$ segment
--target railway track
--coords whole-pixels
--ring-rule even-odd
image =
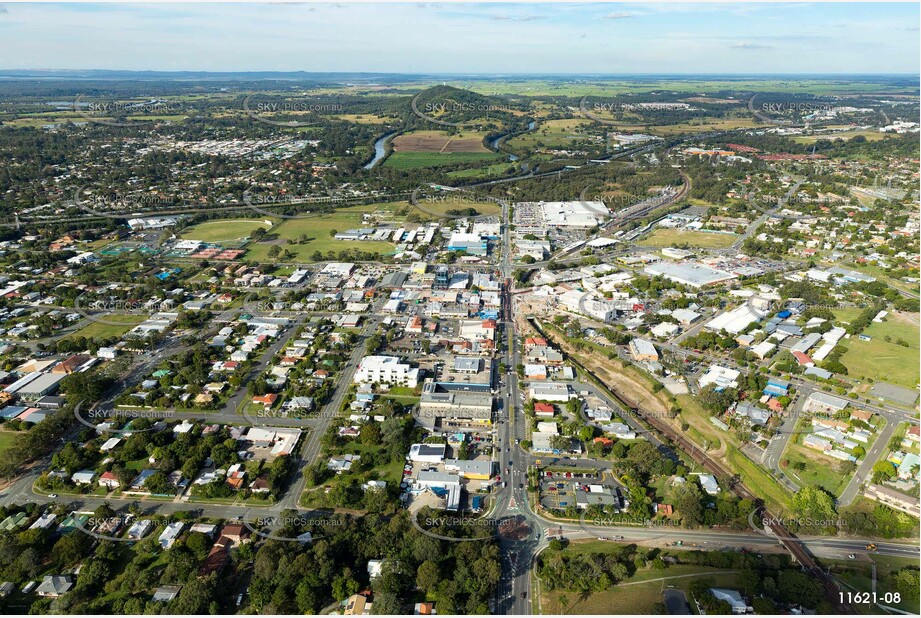
[[[611,390],[599,376],[566,353],[562,351],[564,357],[588,375],[599,384],[604,385],[606,390],[613,398],[654,430],[669,440],[709,472],[717,476],[730,479],[729,488],[740,497],[752,501],[758,509],[758,513],[766,523],[766,527],[778,538],[780,543],[809,574],[822,582],[826,598],[838,612],[846,614],[856,614],[855,609],[841,600],[838,586],[825,572],[799,539],[782,524],[780,519],[772,515],[764,505],[762,500],[749,489],[730,471],[719,462],[708,456],[702,449],[661,419],[646,414],[639,405],[620,393]],[[546,334],[534,318],[528,320],[540,335],[546,338]]]

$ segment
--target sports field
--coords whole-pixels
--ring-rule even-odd
[[[637,244],[650,247],[672,247],[680,245],[686,245],[690,247],[709,248],[725,248],[730,246],[740,237],[735,234],[728,234],[657,228],[652,233],[641,240]]]
[[[192,226],[183,230],[180,235],[183,239],[197,240],[216,243],[222,242],[239,241],[250,236],[254,230],[261,227],[267,230],[271,229],[272,223],[265,220],[249,219],[225,219],[206,222]]]

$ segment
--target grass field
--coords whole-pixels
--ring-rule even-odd
[[[369,205],[345,209],[333,213],[304,218],[285,220],[271,231],[271,236],[277,236],[277,240],[262,242],[250,246],[245,258],[264,262],[279,261],[269,258],[268,253],[272,246],[276,244],[283,250],[288,250],[296,254],[294,261],[309,261],[311,254],[316,251],[323,253],[348,249],[385,253],[393,252],[395,245],[391,243],[375,241],[359,241],[337,240],[329,234],[333,230],[339,232],[362,225],[362,213],[375,211],[380,205]],[[305,234],[309,237],[308,243],[288,245],[283,241],[298,240]]]
[[[838,139],[849,140],[854,137],[859,136],[863,136],[869,141],[876,141],[885,139],[885,134],[878,131],[858,131],[846,131],[824,134],[804,136],[792,137],[792,140],[799,143],[811,144],[821,140],[834,140]]]
[[[230,219],[204,222],[185,229],[180,234],[181,238],[186,239],[199,240],[205,242],[239,241],[251,235],[253,231],[260,227],[267,229],[272,228],[265,220],[243,219]]]
[[[604,591],[584,595],[558,590],[550,592],[542,589],[540,604],[543,614],[638,615],[653,615],[656,604],[663,602],[662,592],[669,587],[686,591],[690,584],[700,577],[711,578],[716,586],[733,587],[737,580],[737,574],[710,567],[691,565],[673,565],[661,571],[647,567],[640,570],[631,577]],[[574,554],[594,552],[604,552],[615,547],[610,543],[593,541],[586,543],[576,543],[566,548],[563,553]],[[546,557],[553,550],[546,550],[542,555]]]
[[[548,148],[567,148],[573,141],[585,139],[588,135],[580,130],[589,125],[593,122],[583,118],[573,118],[571,119],[558,119],[543,121],[535,130],[511,138],[505,142],[507,146],[516,151],[520,150],[531,151],[541,147]]]
[[[690,247],[709,248],[725,248],[731,246],[739,237],[735,234],[727,234],[658,228],[636,244],[652,247],[672,247],[678,245],[686,245]]]
[[[19,438],[18,432],[0,431],[0,456],[9,448],[14,445]]]
[[[906,319],[891,315],[884,323],[872,323],[863,333],[871,337],[871,341],[863,341],[854,336],[842,342],[848,350],[841,358],[841,362],[847,367],[849,377],[858,378],[869,378],[911,388],[917,385],[921,376],[919,368],[919,358],[921,354],[919,347],[919,328],[916,321],[913,323]],[[895,342],[900,339],[908,343],[908,347],[901,346]],[[888,342],[884,338],[888,336],[892,340]]]
[[[98,322],[93,322],[70,335],[66,338],[76,338],[81,337],[102,339],[112,337],[119,337],[127,332],[145,320],[147,316],[137,315],[130,315],[108,314],[103,318],[109,323]]]
[[[849,480],[839,469],[841,461],[824,455],[814,450],[795,443],[791,441],[781,457],[789,459],[790,463],[800,462],[806,465],[805,470],[793,470],[790,466],[785,470],[786,474],[796,481],[803,485],[813,485],[821,487],[836,497],[843,491]]]
[[[459,179],[477,178],[481,177],[494,176],[509,175],[513,173],[518,169],[514,162],[507,162],[495,163],[485,167],[455,171],[447,173],[449,177]]]

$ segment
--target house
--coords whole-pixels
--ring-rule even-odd
[[[75,473],[71,476],[71,481],[76,485],[84,485],[91,484],[96,476],[94,471],[90,470],[82,470]]]
[[[162,549],[170,549],[184,529],[184,523],[180,522],[175,522],[167,525],[158,538],[158,542]]]
[[[156,589],[151,600],[155,602],[168,602],[177,597],[183,586],[179,585],[167,585],[165,586],[161,586]]]
[[[414,615],[437,615],[434,602],[424,602],[420,603],[416,603],[414,606]]]
[[[754,612],[753,608],[746,603],[738,591],[729,589],[714,588],[710,588],[710,593],[718,600],[726,601],[731,607],[732,614],[737,615],[741,615]]]
[[[44,597],[56,598],[61,596],[67,592],[73,585],[73,579],[71,575],[49,575],[44,577],[42,581],[35,590],[38,595]]]
[[[264,408],[268,409],[274,405],[278,398],[278,394],[274,393],[264,394],[266,395],[254,396],[252,399],[252,404],[262,404]]]
[[[348,598],[345,604],[344,615],[368,615],[372,604],[368,602],[368,597],[361,594],[354,594]]]
[[[873,484],[869,484],[866,489],[866,495],[867,497],[890,506],[915,517],[921,516],[921,511],[919,511],[919,499],[890,488],[884,486]]]
[[[903,480],[917,479],[919,476],[919,468],[921,468],[921,460],[918,455],[911,453],[907,453],[899,465],[897,470],[899,478]]]
[[[231,542],[238,545],[246,542],[249,540],[250,534],[249,530],[241,523],[227,523],[222,528],[220,532],[220,537],[228,539]]]
[[[555,415],[555,409],[553,404],[541,402],[534,403],[534,411],[536,416],[551,417]]]
[[[714,496],[720,494],[720,489],[716,479],[714,476],[707,474],[699,474],[699,482],[703,490],[709,495]]]
[[[847,400],[822,392],[817,391],[810,394],[803,406],[803,412],[808,413],[820,413],[832,415],[846,408],[850,404]]]
[[[110,471],[106,471],[99,477],[98,481],[98,485],[106,487],[111,490],[119,487],[120,483],[116,475]]]

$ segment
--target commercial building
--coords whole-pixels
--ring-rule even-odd
[[[629,346],[630,353],[634,360],[639,361],[658,361],[659,357],[658,353],[654,345],[650,342],[639,338],[636,338],[630,341]]]
[[[821,392],[816,391],[810,394],[803,406],[803,412],[808,413],[819,413],[832,415],[846,408],[849,404],[848,400]]]
[[[466,460],[448,459],[443,462],[446,472],[453,472],[458,474],[464,478],[480,480],[488,480],[493,476],[494,464],[491,460]]]
[[[421,471],[416,479],[416,485],[420,487],[431,489],[436,495],[445,499],[445,510],[452,511],[456,511],[459,509],[461,493],[460,477],[454,474],[439,472]]]
[[[450,251],[463,251],[470,255],[482,256],[486,256],[488,251],[488,242],[478,234],[455,232],[450,238],[446,247]]]
[[[421,424],[430,429],[438,425],[447,426],[471,425],[478,426],[488,426],[492,418],[492,396],[489,392],[447,391],[434,382],[428,381],[424,384],[419,404],[418,419]]]
[[[415,444],[411,445],[409,455],[410,460],[415,462],[432,463],[437,464],[441,463],[444,459],[446,449],[446,445],[442,444],[426,444]]]
[[[719,332],[724,330],[730,334],[737,335],[746,329],[750,324],[759,322],[762,316],[757,313],[749,304],[743,304],[733,310],[720,314],[705,324],[704,328],[714,332]]]
[[[571,394],[569,385],[564,383],[544,382],[539,383],[533,383],[529,384],[529,394],[531,399],[540,401],[561,402],[567,402],[570,398]]]
[[[668,280],[695,288],[702,288],[729,282],[737,278],[734,274],[692,262],[679,263],[661,262],[647,265],[644,269],[645,273],[652,276],[661,276]]]
[[[408,363],[401,363],[399,357],[387,356],[367,356],[362,359],[352,381],[361,384],[384,384],[394,386],[404,386],[415,389],[418,383],[420,375],[420,369],[411,367]]]

